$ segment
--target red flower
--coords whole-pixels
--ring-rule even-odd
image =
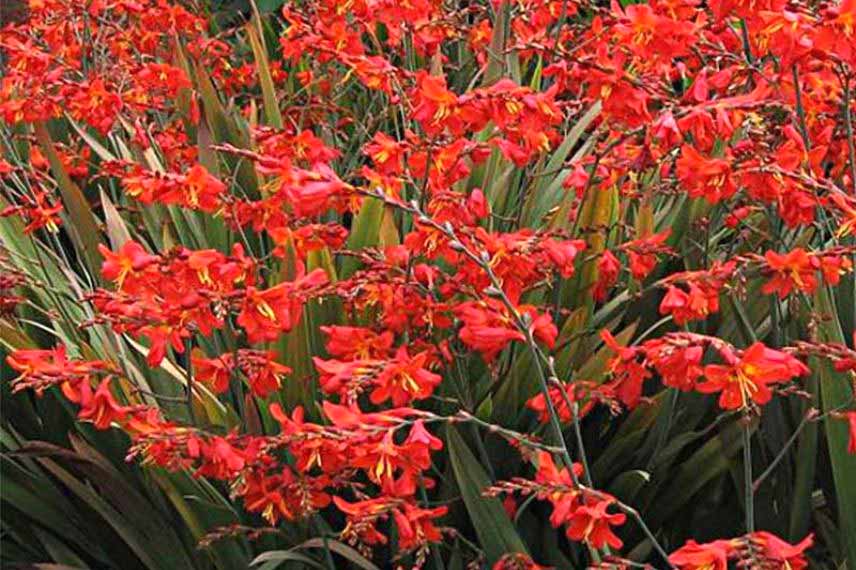
[[[838,285],[842,276],[852,271],[853,267],[852,260],[848,257],[836,255],[821,255],[819,259],[820,270],[824,280],[828,285],[833,286]]]
[[[807,252],[801,248],[797,248],[783,255],[772,251],[767,251],[765,255],[767,265],[772,272],[770,280],[762,286],[762,292],[766,294],[776,293],[782,299],[788,296],[792,291],[797,290],[809,294],[814,292],[818,284],[815,273],[818,267],[816,259],[809,256]]]
[[[118,289],[122,290],[124,282],[128,277],[143,271],[159,261],[159,257],[147,253],[142,245],[134,241],[127,241],[120,249],[118,253],[114,253],[104,245],[99,244],[99,251],[105,259],[102,265],[101,271],[104,278],[116,283]]]
[[[791,544],[766,531],[759,531],[749,535],[749,539],[753,542],[756,547],[760,546],[761,550],[760,556],[768,562],[774,562],[779,567],[791,570],[800,570],[809,567],[803,553],[813,545],[813,535],[810,534],[796,545]]]
[[[569,518],[567,524],[566,535],[572,540],[586,542],[596,549],[603,549],[606,545],[619,550],[623,545],[622,541],[612,532],[612,526],[624,524],[627,515],[620,513],[611,514],[607,512],[608,507],[614,502],[610,500],[594,500],[576,508]]]
[[[53,349],[44,350],[40,349],[30,349],[16,350],[6,357],[6,361],[12,369],[20,373],[12,382],[13,393],[30,386],[39,396],[49,386],[60,385],[65,395],[74,401],[79,401],[79,385],[89,381],[90,376],[98,372],[112,371],[113,367],[109,363],[102,361],[88,361],[72,360],[67,357],[65,346],[59,345]]]
[[[685,346],[675,346],[660,339],[656,339],[645,342],[644,347],[647,360],[651,363],[660,375],[664,384],[685,391],[694,390],[696,382],[703,374],[703,368],[701,363],[704,352],[704,347],[695,345]]]
[[[848,453],[852,454],[856,454],[856,411],[851,411],[844,414],[848,422],[849,441],[848,448]]]
[[[194,355],[192,359],[193,368],[195,372],[195,379],[211,386],[215,393],[221,394],[228,390],[229,383],[234,365],[234,361],[233,354],[223,354],[216,358],[210,359],[205,358]]]
[[[608,330],[603,329],[600,335],[605,344],[617,354],[609,362],[607,366],[613,377],[608,386],[613,390],[620,401],[629,408],[633,408],[640,402],[644,380],[651,376],[650,372],[639,359],[641,352],[636,348],[622,347]]]
[[[339,510],[346,514],[347,522],[345,529],[341,532],[343,539],[356,541],[368,545],[386,544],[388,538],[377,530],[376,525],[379,520],[387,518],[390,510],[390,499],[386,497],[380,497],[373,499],[350,503],[337,496],[333,496],[333,502]]]
[[[320,330],[327,335],[328,340],[325,345],[326,350],[333,356],[347,360],[356,359],[369,359],[387,355],[394,341],[394,334],[389,330],[377,333],[368,328],[344,326],[321,326]]]
[[[639,239],[625,243],[621,246],[628,254],[630,271],[634,278],[641,281],[647,277],[657,264],[657,255],[671,252],[671,250],[665,243],[671,233],[671,228],[668,228],[663,231],[648,237]]]
[[[602,255],[597,264],[597,271],[598,278],[593,290],[592,294],[595,301],[601,302],[605,300],[609,291],[616,282],[621,269],[621,265],[618,259],[609,250],[605,250]]]
[[[454,118],[458,101],[457,96],[446,88],[445,78],[434,76],[423,72],[419,74],[418,89],[416,93],[416,104],[413,114],[413,118],[421,123],[428,132],[437,132],[442,129],[443,124]]]
[[[721,263],[717,262],[708,270],[687,272],[674,274],[668,278],[669,284],[666,294],[662,300],[659,309],[661,314],[672,314],[677,325],[682,325],[691,320],[703,319],[719,310],[719,294],[725,283],[733,274],[736,266],[734,262]],[[682,283],[686,286],[686,290],[678,287],[675,283]]]
[[[686,544],[669,556],[669,562],[679,570],[727,570],[728,559],[733,550],[730,541],[724,540],[718,540],[710,543],[700,544],[690,539]]]
[[[471,302],[459,305],[455,310],[457,316],[464,324],[459,333],[460,340],[469,347],[482,353],[485,360],[490,362],[513,340],[523,341],[526,339],[525,335],[514,327],[509,318],[502,315],[499,308],[495,309],[490,305]]]
[[[371,402],[378,405],[390,398],[394,406],[398,407],[408,404],[411,400],[427,398],[432,394],[435,388],[442,380],[441,376],[425,369],[428,353],[422,352],[412,357],[408,355],[406,347],[402,346],[397,351],[394,360],[388,362],[377,376],[375,383],[375,388],[370,395]]]
[[[301,264],[297,278],[292,282],[284,282],[261,292],[253,287],[247,287],[242,307],[236,322],[245,329],[250,342],[274,341],[284,332],[290,331],[297,323],[301,315],[303,304],[303,294],[327,283],[326,273],[321,269],[317,269],[304,276]]]
[[[555,464],[552,457],[549,453],[541,451],[537,455],[537,470],[534,482],[543,489],[536,495],[542,500],[549,500],[553,507],[553,511],[550,518],[551,526],[558,527],[565,523],[570,515],[580,505],[581,492],[576,486],[574,479],[578,479],[583,473],[582,466],[576,462],[573,466],[573,476],[567,467],[558,468]]]
[[[397,174],[401,171],[403,164],[405,151],[407,147],[404,143],[396,141],[387,135],[381,132],[377,132],[370,143],[365,146],[365,152],[373,161],[377,170],[383,174]]]
[[[578,253],[586,248],[586,243],[581,240],[572,240],[559,242],[551,239],[542,241],[541,246],[547,254],[549,259],[559,270],[560,276],[566,279],[571,277],[574,273],[574,262]]]
[[[785,382],[796,376],[807,374],[809,370],[804,364],[791,355],[766,347],[763,343],[757,342],[748,348],[738,360],[726,365],[707,365],[704,370],[706,381],[697,385],[696,389],[703,393],[721,392],[718,404],[724,409],[746,408],[752,402],[759,405],[765,405],[773,396],[768,384]]]
[[[677,175],[691,197],[704,197],[709,203],[714,204],[733,195],[736,191],[736,187],[731,178],[731,168],[729,160],[722,158],[710,158],[702,156],[695,148],[689,145],[684,145],[681,150],[681,156],[677,162]]]
[[[48,198],[48,194],[42,191],[34,192],[33,200],[27,198],[24,205],[20,206],[10,206],[0,211],[0,217],[5,217],[17,214],[22,215],[28,222],[24,229],[24,234],[29,234],[40,228],[46,228],[50,233],[58,233],[61,220],[58,214],[63,211],[63,207],[61,203]]]
[[[109,428],[112,423],[123,423],[127,416],[128,408],[118,405],[110,391],[110,377],[102,381],[97,390],[93,393],[88,381],[81,382],[77,401],[81,408],[77,416],[82,420],[92,422],[97,429],[103,430]]]
[[[209,173],[202,165],[196,164],[183,177],[181,184],[175,191],[181,195],[174,201],[195,209],[210,212],[218,210],[221,206],[221,201],[226,190],[226,186]],[[163,200],[168,202],[173,201],[170,194],[165,194]]]
[[[238,490],[238,494],[242,496],[247,509],[251,512],[260,512],[270,525],[276,525],[279,520],[291,520],[309,515],[315,510],[326,507],[331,501],[330,495],[324,491],[325,483],[329,483],[329,478],[325,476],[315,477],[304,477],[298,476],[286,465],[279,474],[267,474],[254,470],[243,476],[243,484]]]
[[[592,383],[577,381],[566,383],[562,389],[552,384],[549,389],[550,398],[561,422],[566,423],[572,420],[572,410],[568,407],[566,400],[572,403],[577,402],[582,402],[579,411],[579,418],[584,417],[593,407],[596,401],[591,393]],[[544,394],[540,393],[527,401],[526,407],[536,412],[539,420],[544,423],[549,422],[549,412]],[[561,394],[563,389],[565,391],[565,397]]]
[[[445,515],[448,511],[447,507],[443,506],[431,509],[423,509],[409,502],[405,502],[402,508],[393,510],[393,516],[398,532],[399,546],[403,552],[407,552],[423,546],[428,543],[442,542],[442,534],[434,523],[435,519]]]

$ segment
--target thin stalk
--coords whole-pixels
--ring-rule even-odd
[[[579,407],[577,401],[571,402],[564,387],[554,375],[552,379],[558,387],[564,402],[571,412],[572,416],[576,442],[581,463],[583,467],[583,478],[586,485],[590,487],[594,488],[588,463],[586,454],[584,450],[584,444],[581,431],[579,413]]]
[[[186,403],[191,425],[196,426],[196,422],[195,413],[193,407],[193,376],[192,371],[191,340],[186,338],[185,345],[185,368],[186,390]]]
[[[774,470],[786,455],[791,446],[792,446],[803,429],[808,422],[814,415],[811,410],[803,418],[794,432],[777,455],[761,475],[756,478],[752,485],[752,492],[756,493],[761,485]]]
[[[797,65],[795,62],[792,66],[792,71],[795,93],[795,99],[797,116],[799,121],[799,130],[807,151],[811,149],[811,142],[808,134],[805,111],[803,106],[801,89]]]
[[[325,561],[329,570],[336,570],[336,567],[329,546],[328,538],[326,534],[323,530],[322,525],[318,521],[318,516],[316,515],[314,519],[314,522],[318,533],[321,538],[325,555]]]
[[[745,510],[745,518],[746,532],[751,533],[755,532],[754,499],[752,465],[751,436],[749,425],[747,421],[743,427],[742,431],[743,437],[743,447]]]
[[[645,469],[651,471],[659,454],[665,445],[671,428],[673,415],[680,392],[676,389],[670,387],[668,398],[668,409],[664,411],[667,415],[665,420],[666,424],[664,429],[659,434],[655,446],[654,451]]]
[[[668,559],[668,555],[661,545],[659,543],[650,529],[647,525],[639,512],[635,509],[621,502],[616,502],[617,508],[634,519],[648,539],[651,541],[653,547],[657,552],[667,563],[669,567],[674,568]]]
[[[854,132],[850,101],[851,95],[850,79],[849,76],[844,79],[844,93],[843,110],[848,147],[851,182],[853,189],[853,193],[856,194],[856,142],[854,142]]]
[[[538,374],[539,385],[542,393],[545,399],[550,419],[550,423],[556,439],[562,450],[562,456],[573,479],[577,479],[573,469],[573,461],[571,457],[564,438],[559,417],[549,393],[549,388],[547,382],[547,378],[541,364],[537,363],[538,358],[536,354],[536,369]],[[527,343],[531,338],[531,334],[527,329]],[[576,485],[580,482],[575,480]],[[533,344],[535,339],[532,339]]]
[[[436,543],[431,543],[430,549],[435,570],[446,570],[445,565],[438,547]],[[421,498],[426,508],[430,507],[423,478],[420,475],[419,489]]]

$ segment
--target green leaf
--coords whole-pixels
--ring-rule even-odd
[[[304,542],[296,548],[320,548],[327,549],[342,556],[357,566],[366,570],[380,570],[376,565],[366,558],[353,548],[339,541],[330,539],[325,540],[321,538],[314,538]]]
[[[253,18],[245,27],[255,60],[264,103],[264,111],[268,125],[277,129],[283,129],[283,122],[270,69],[267,50],[264,44],[264,38],[261,28],[261,22],[258,12],[254,10]]]
[[[255,558],[249,565],[254,566],[264,564],[265,570],[275,568],[288,561],[297,562],[323,570],[324,566],[315,560],[305,555],[289,550],[276,550],[263,553]]]
[[[448,446],[451,463],[460,491],[481,546],[487,556],[489,564],[493,564],[504,554],[512,552],[526,553],[526,547],[516,531],[501,503],[497,498],[484,496],[483,492],[491,485],[487,475],[454,427],[449,426],[447,433]]]
[[[69,123],[82,139],[89,145],[99,158],[106,161],[114,161],[118,158],[104,146],[94,137],[88,133],[86,129],[80,125],[67,114],[66,117]]]
[[[856,456],[848,453],[849,436],[847,423],[828,416],[824,421],[824,425],[838,504],[838,513],[840,520],[840,532],[847,560],[856,561],[856,481]],[[828,411],[849,404],[853,398],[849,379],[844,373],[836,372],[829,361],[825,359],[818,366],[823,411]],[[818,330],[820,342],[845,343],[844,336],[838,319],[834,317],[819,321]],[[823,287],[815,294],[816,310],[819,315],[838,315],[832,299],[827,288]]]
[[[114,251],[119,249],[127,242],[131,240],[131,236],[124,221],[108,196],[102,189],[100,193],[102,208],[104,212],[108,236],[111,246]]]
[[[505,66],[505,51],[506,37],[510,7],[508,0],[503,0],[496,10],[496,14],[493,23],[493,29],[490,44],[488,50],[488,62],[483,79],[482,86],[487,87],[494,84],[502,77]]]
[[[83,569],[87,569],[88,565],[82,560],[65,544],[53,536],[49,533],[39,529],[34,529],[34,532],[44,547],[50,554],[54,562],[72,567]]]
[[[150,569],[189,568],[195,567],[181,549],[167,548],[166,534],[144,532],[139,526],[141,513],[134,511],[132,520],[108,501],[102,494],[75,477],[53,460],[41,457],[37,459],[44,467],[67,487],[69,491],[101,515],[131,549],[145,567]],[[161,531],[167,530],[162,526]],[[127,514],[133,514],[130,510]]]
[[[528,227],[536,227],[549,210],[557,206],[561,200],[572,202],[575,196],[573,192],[565,190],[562,185],[566,177],[571,173],[571,169],[563,168],[564,163],[570,153],[578,143],[581,136],[598,115],[601,109],[601,101],[596,101],[571,128],[562,143],[553,153],[543,169],[543,173],[535,187],[535,191],[528,194],[524,207],[523,224]]]
[[[397,242],[398,236],[393,224],[391,231],[389,227],[391,220],[391,213],[381,200],[374,198],[366,198],[353,222],[347,243],[347,249],[354,251],[358,251],[364,248],[378,245],[383,241],[394,241],[394,243],[387,243],[382,245],[392,245]],[[343,279],[350,277],[359,266],[360,261],[352,257],[346,257],[343,261],[339,276]],[[390,218],[385,224],[386,218]]]
[[[34,133],[40,148],[47,159],[63,200],[70,222],[65,228],[69,232],[91,275],[96,278],[100,275],[101,257],[97,249],[100,239],[100,234],[95,217],[89,204],[80,188],[72,181],[57,153],[49,131],[46,124],[42,121],[34,123]]]
[[[205,119],[216,143],[229,143],[239,148],[250,148],[250,143],[248,135],[242,131],[236,123],[236,117],[228,114],[220,100],[212,80],[208,74],[199,64],[194,68]],[[242,158],[230,156],[226,156],[225,161],[230,172],[237,170],[236,180],[249,197],[257,197],[259,193],[259,179],[253,164]]]
[[[655,527],[674,516],[679,510],[685,508],[694,496],[710,481],[726,472],[731,465],[732,459],[742,448],[742,427],[734,423],[724,428],[715,438],[708,441],[686,461],[669,475],[669,479],[665,484],[665,492],[658,497],[656,507],[652,508],[649,524]]]
[[[789,533],[788,537],[792,543],[802,539],[808,532],[811,524],[812,506],[811,498],[813,494],[817,463],[819,430],[818,422],[809,422],[803,429],[798,440],[794,463],[795,467],[794,485],[792,494]],[[810,368],[813,372],[811,377],[808,381],[806,389],[812,396],[810,401],[800,406],[800,414],[804,415],[808,410],[809,406],[819,407],[819,362],[810,360]]]

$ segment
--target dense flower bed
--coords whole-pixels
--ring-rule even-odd
[[[467,2],[365,0],[252,3],[233,8],[160,0],[30,0],[27,17],[2,27],[0,254],[0,323],[10,392],[4,400],[4,503],[36,534],[10,536],[13,562],[55,562],[72,567],[194,567],[258,565],[528,569],[653,567],[691,569],[832,567],[856,556],[856,436],[853,257],[856,252],[856,157],[853,110],[856,85],[856,2],[655,0],[640,4],[558,0]],[[95,523],[79,538],[23,499],[36,478],[76,501],[92,499],[79,516],[107,521],[127,547],[85,547]],[[127,492],[173,529],[160,546],[139,546],[134,533],[160,540],[108,493],[106,479],[80,466],[91,464],[126,475]],[[91,487],[108,494],[106,507],[83,492]],[[45,495],[45,513],[66,504]]]

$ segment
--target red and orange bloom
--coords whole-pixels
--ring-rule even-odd
[[[623,513],[610,513],[606,510],[612,505],[614,501],[596,499],[598,500],[588,500],[582,505],[578,506],[570,516],[567,522],[566,535],[572,540],[585,542],[597,549],[602,549],[607,546],[618,549],[622,548],[623,542],[612,532],[612,526],[621,525],[625,522],[627,516]]]
[[[493,498],[505,494],[504,514],[521,521],[547,514],[561,553],[520,533],[534,554],[561,564],[621,570],[661,559],[666,551],[637,548],[625,561],[619,529],[628,515],[669,493],[669,469],[655,468],[653,478],[666,478],[626,504],[598,488],[615,474],[603,468],[612,453],[586,454],[586,445],[617,432],[646,427],[657,410],[641,410],[621,426],[609,420],[669,390],[717,395],[719,408],[757,415],[774,396],[803,395],[795,381],[809,371],[801,360],[828,360],[847,379],[856,369],[854,344],[798,340],[733,348],[735,309],[719,313],[728,296],[761,291],[784,308],[773,321],[785,332],[814,332],[813,326],[837,315],[820,314],[812,297],[822,287],[848,285],[856,247],[854,158],[848,135],[848,96],[856,84],[856,0],[655,0],[597,6],[565,1],[314,0],[253,12],[253,27],[219,33],[220,27],[176,0],[30,0],[26,21],[0,26],[3,77],[0,79],[0,327],[14,376],[11,391],[66,398],[75,419],[99,430],[121,428],[132,439],[128,458],[212,481],[270,527],[300,526],[321,515],[341,540],[384,567],[445,564],[448,551],[429,547],[446,539],[454,549],[484,537],[463,476],[473,477],[455,428],[495,480],[493,485],[468,486]],[[666,558],[675,570],[806,569],[813,536],[792,545],[765,530],[699,544],[691,539]],[[483,566],[489,558],[495,570],[541,570],[516,542],[453,552],[452,566]],[[694,438],[710,437],[682,394],[673,410]],[[256,23],[279,34],[267,63],[257,61]],[[651,437],[623,463],[682,450]],[[856,454],[856,410],[830,412]],[[584,420],[582,440],[566,448],[554,432]],[[160,394],[161,380],[187,374],[187,393]],[[770,298],[749,310],[764,342]],[[652,527],[653,537],[685,537],[693,528]],[[493,462],[489,452],[516,448],[523,461]],[[450,504],[459,530],[442,528]],[[59,337],[69,345],[43,350],[35,347]],[[493,408],[526,401],[523,410]]]
[[[852,454],[856,454],[856,411],[850,411],[845,414],[846,419],[848,423],[849,442],[848,445],[848,453]]]
[[[597,263],[598,279],[592,292],[592,295],[595,301],[603,301],[606,299],[610,289],[615,285],[621,270],[621,264],[614,254],[608,250],[605,250]]]
[[[748,536],[748,540],[752,542],[755,547],[760,547],[759,557],[763,559],[768,563],[775,564],[779,567],[794,570],[802,570],[808,567],[808,563],[804,555],[805,551],[814,544],[814,536],[810,534],[797,544],[793,545],[766,531],[757,531]]]
[[[509,317],[504,316],[497,303],[482,304],[473,302],[460,304],[456,309],[457,316],[464,324],[459,333],[460,340],[469,347],[482,353],[486,361],[490,362],[512,341],[522,341],[526,338],[524,334],[515,328]]]
[[[196,379],[210,385],[216,393],[223,393],[228,390],[230,382],[233,378],[245,378],[252,393],[259,398],[265,398],[280,388],[282,378],[291,372],[290,368],[274,361],[274,352],[242,349],[235,353],[224,353],[212,359],[194,355],[192,361]]]
[[[570,422],[573,418],[573,411],[569,407],[567,402],[578,405],[578,417],[581,418],[588,414],[600,397],[593,382],[575,381],[566,383],[562,389],[553,384],[549,388],[549,396],[553,406],[561,422]],[[546,423],[550,420],[550,414],[544,394],[540,393],[526,401],[526,407],[534,411],[538,416],[539,421]]]
[[[0,211],[0,217],[4,217],[19,214],[28,222],[24,229],[24,234],[29,234],[41,228],[45,228],[52,233],[58,233],[61,222],[59,215],[63,210],[62,204],[48,197],[48,194],[44,192],[35,192],[32,199],[27,199],[25,204],[20,206],[10,206]]]
[[[729,557],[733,554],[734,549],[729,540],[719,540],[708,543],[700,544],[690,539],[686,544],[669,556],[669,562],[679,570],[727,570]]]
[[[402,346],[397,351],[394,359],[386,364],[375,380],[375,387],[370,395],[370,399],[374,404],[379,404],[391,399],[393,405],[398,407],[409,404],[412,400],[424,399],[431,395],[436,387],[442,380],[441,376],[426,369],[428,358],[428,352],[422,352],[412,357],[409,356],[406,347]]]
[[[295,326],[301,315],[304,295],[327,283],[326,273],[321,268],[303,276],[302,270],[294,281],[281,283],[265,290],[259,290],[254,287],[248,287],[245,292],[241,311],[237,318],[237,322],[246,332],[251,342],[276,340],[282,332],[288,332]]]
[[[719,295],[725,283],[734,273],[736,266],[734,262],[723,263],[715,262],[708,271],[689,272],[673,274],[668,279],[667,291],[661,302],[659,309],[661,314],[671,314],[674,318],[676,324],[681,325],[693,320],[705,319],[711,314],[719,311]],[[677,286],[678,282],[685,285],[686,289]]]
[[[118,253],[114,253],[103,245],[99,245],[99,251],[105,259],[102,265],[102,274],[105,279],[115,282],[118,289],[122,289],[127,278],[140,273],[158,262],[159,258],[146,252],[142,245],[134,241],[127,241],[120,249]]]
[[[48,387],[60,385],[66,397],[75,401],[79,399],[79,386],[97,374],[113,372],[115,368],[105,360],[86,361],[69,358],[64,345],[59,345],[52,349],[23,349],[14,351],[5,359],[10,368],[20,374],[12,382],[13,393],[26,388],[31,388],[40,396]]]
[[[677,346],[661,339],[654,339],[644,343],[644,350],[646,359],[657,371],[665,385],[684,391],[690,391],[696,387],[696,383],[703,375],[702,359],[704,354],[704,347],[700,345],[688,344],[684,346]]]
[[[534,482],[541,487],[537,495],[540,500],[547,500],[552,504],[553,510],[550,519],[551,524],[555,527],[561,526],[580,503],[581,493],[577,488],[576,482],[583,473],[582,466],[576,462],[572,467],[573,473],[566,467],[558,468],[551,455],[545,452],[538,452],[537,457],[537,470]]]
[[[393,510],[393,519],[396,524],[401,550],[406,552],[421,548],[428,544],[442,541],[442,535],[434,520],[443,516],[448,512],[448,507],[443,506],[430,509],[421,508],[409,502],[405,502],[402,509]]]
[[[737,191],[731,176],[731,164],[727,158],[718,158],[706,157],[701,154],[691,145],[683,145],[681,149],[681,156],[677,162],[677,175],[691,197],[703,197],[709,202],[714,204],[730,197]]]
[[[448,90],[444,78],[426,74],[422,74],[419,79],[419,85],[416,100],[417,101],[413,116],[419,122],[430,132],[436,132],[441,125],[450,124],[457,110],[458,100],[456,95]]]
[[[656,266],[658,261],[658,255],[671,253],[671,249],[665,243],[671,234],[671,229],[667,228],[659,233],[643,238],[627,242],[620,247],[627,252],[629,263],[629,268],[632,276],[636,279],[641,281],[647,277]]]
[[[259,512],[269,524],[274,525],[283,520],[291,521],[309,515],[316,510],[326,507],[331,501],[330,495],[323,490],[324,483],[328,482],[327,477],[311,478],[298,477],[289,467],[284,467],[280,473],[269,474],[254,470],[244,476],[240,491],[247,509],[251,512]]]
[[[763,343],[757,342],[744,351],[742,355],[725,365],[713,364],[705,366],[704,371],[705,381],[695,385],[698,391],[704,393],[720,393],[719,404],[723,409],[744,409],[754,405],[761,406],[769,402],[772,397],[770,385],[789,381],[793,378],[807,374],[809,370],[802,362],[790,355],[767,347]]]
[[[190,208],[211,212],[218,210],[221,206],[226,186],[214,177],[202,165],[194,165],[184,176],[176,191],[182,196],[174,201],[185,205]],[[164,194],[163,200],[168,203],[173,201],[170,194]]]
[[[402,169],[404,162],[405,152],[407,148],[406,144],[395,140],[381,132],[377,132],[373,138],[371,143],[365,146],[365,152],[372,160],[376,168],[383,174],[398,174]]]
[[[637,348],[622,347],[608,330],[603,330],[600,335],[606,346],[615,353],[607,365],[612,378],[608,386],[622,403],[629,408],[634,408],[641,400],[644,381],[652,375],[644,363],[642,351]]]
[[[762,290],[765,294],[775,293],[782,299],[788,296],[792,291],[799,291],[809,294],[813,293],[817,287],[818,283],[816,275],[818,264],[816,258],[812,257],[802,248],[797,248],[785,254],[781,254],[771,251],[766,252],[765,257],[768,267],[771,272],[771,278],[763,285]]]
[[[113,423],[121,424],[127,419],[128,408],[118,404],[110,391],[110,377],[104,379],[93,394],[90,383],[86,381],[80,383],[76,399],[71,399],[80,405],[80,410],[78,414],[79,419],[92,422],[97,429],[105,430]]]

